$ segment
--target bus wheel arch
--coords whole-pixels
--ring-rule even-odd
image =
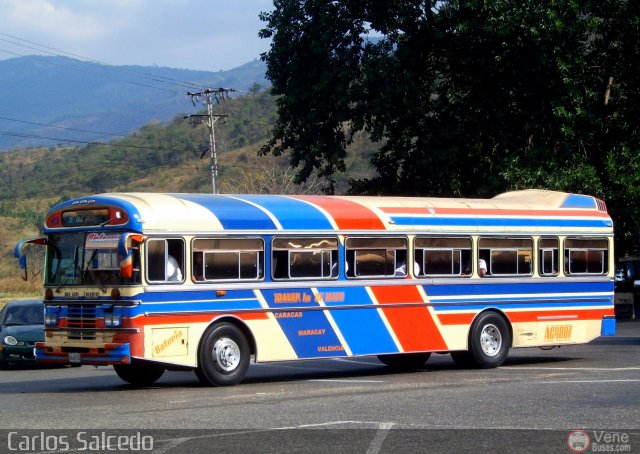
[[[237,384],[244,379],[249,365],[251,355],[255,353],[255,340],[244,323],[234,318],[222,318],[215,321],[205,330],[198,347],[198,363],[195,373],[202,383],[213,386],[224,386]]]
[[[457,364],[463,367],[486,368],[491,368],[498,367],[503,364],[512,345],[513,334],[511,324],[507,316],[501,311],[492,309],[488,309],[477,314],[469,330],[468,337],[467,350],[452,352],[451,356]]]

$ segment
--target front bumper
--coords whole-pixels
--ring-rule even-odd
[[[110,343],[88,346],[52,346],[40,341],[35,347],[35,359],[39,362],[51,364],[96,365],[131,364],[131,358],[130,343]]]
[[[35,363],[34,350],[33,343],[32,345],[20,346],[8,346],[4,345],[0,351],[0,362],[6,364],[16,364]]]

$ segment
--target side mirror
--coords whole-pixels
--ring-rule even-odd
[[[134,244],[139,244],[143,242],[144,238],[143,234],[135,234],[130,233],[121,235],[118,245],[118,254],[120,261],[120,276],[124,279],[131,279],[133,276],[133,255],[131,249]]]
[[[30,267],[32,269],[33,275],[37,275],[41,271],[43,263],[38,263],[38,258],[44,258],[43,247],[47,245],[47,241],[46,237],[40,237],[20,241],[16,246],[14,250],[14,256],[17,258],[20,269],[24,271],[23,280],[28,281],[29,269]],[[27,259],[28,254],[32,257],[32,261],[29,263]]]

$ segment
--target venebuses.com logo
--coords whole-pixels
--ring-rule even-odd
[[[592,452],[631,452],[630,436],[627,432],[611,431],[592,431],[588,432],[584,430],[572,430],[567,437],[567,442],[568,446],[572,452],[582,453],[587,451]]]

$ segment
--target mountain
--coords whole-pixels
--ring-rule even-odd
[[[160,67],[126,66],[112,66],[57,56],[27,56],[0,61],[0,152],[14,147],[39,146],[53,146],[57,144],[81,145],[86,142],[111,140],[118,135],[124,135],[154,120],[164,122],[184,113],[195,113],[202,105],[193,106],[185,93],[199,91],[205,88],[235,88],[240,96],[256,84],[267,86],[264,63],[256,60],[229,71],[210,72]]]

